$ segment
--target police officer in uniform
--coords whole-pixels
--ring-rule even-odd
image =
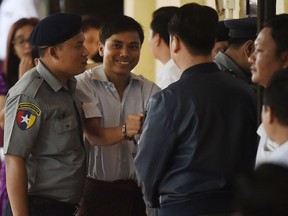
[[[247,18],[228,20],[224,21],[225,26],[229,28],[229,36],[230,36],[228,48],[225,52],[218,52],[214,60],[221,70],[227,72],[235,77],[240,79],[244,81],[252,86],[251,81],[251,75],[250,68],[251,64],[248,61],[248,59],[254,50],[254,41],[257,35],[257,17],[247,17]]]
[[[85,153],[82,135],[82,124],[83,114],[81,110],[81,106],[74,93],[76,81],[73,77],[85,70],[88,52],[83,45],[84,37],[81,28],[82,22],[80,16],[69,14],[61,13],[48,16],[37,25],[30,36],[30,43],[38,50],[40,57],[37,66],[26,73],[21,79],[8,93],[5,108],[4,151],[7,168],[7,185],[9,200],[5,215],[24,216],[70,216],[74,214],[82,194],[85,176]]]

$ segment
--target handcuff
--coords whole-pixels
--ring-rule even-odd
[[[134,137],[135,136],[129,137],[127,134],[126,124],[125,122],[122,126],[121,131],[123,138],[127,140],[133,141],[136,146],[137,142]]]
[[[122,130],[121,128],[122,136],[125,138],[123,139],[133,140],[134,137],[129,137],[127,134],[126,123],[122,125]]]

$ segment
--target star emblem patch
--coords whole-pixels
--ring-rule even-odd
[[[39,117],[41,115],[41,111],[38,106],[34,105],[34,104],[26,102],[23,102],[18,105],[17,113],[16,117],[17,125],[18,125],[20,129],[25,130],[31,128],[34,124],[38,116]]]

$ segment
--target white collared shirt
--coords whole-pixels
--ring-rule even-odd
[[[181,71],[177,66],[171,58],[164,66],[161,70],[157,72],[157,80],[156,82],[158,86],[162,89],[166,88],[167,87],[172,83],[178,80],[179,80],[180,77],[182,73]]]
[[[280,146],[276,143],[270,140],[267,135],[264,128],[263,124],[261,124],[258,129],[257,132],[260,137],[256,159],[256,167],[264,163],[271,163],[271,162],[279,164],[284,164],[288,167],[288,141],[283,144]]]
[[[76,77],[77,81],[77,95],[82,103],[82,107],[86,118],[101,118],[101,127],[117,127],[123,124],[129,114],[135,114],[143,112],[150,97],[160,90],[157,85],[141,76],[131,73],[131,77],[128,85],[125,89],[124,94],[121,100],[117,91],[113,83],[109,81],[105,73],[102,64],[81,74]],[[88,155],[88,176],[99,180],[108,181],[113,181],[121,179],[136,179],[133,158],[133,153],[135,153],[135,145],[132,141],[124,140],[111,146],[97,146],[87,145]]]

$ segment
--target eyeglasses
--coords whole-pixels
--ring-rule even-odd
[[[29,39],[19,38],[16,39],[11,42],[15,45],[13,46],[24,47],[26,43],[30,44]]]

